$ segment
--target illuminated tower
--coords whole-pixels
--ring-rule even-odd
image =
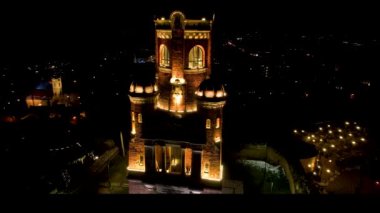
[[[52,84],[53,94],[54,98],[57,98],[61,96],[62,94],[62,84],[61,77],[52,77]]]
[[[209,79],[202,82],[199,88],[195,93],[198,99],[198,106],[199,112],[204,120],[205,129],[206,133],[206,142],[204,146],[202,151],[201,174],[201,179],[216,180],[221,180],[223,175],[222,158],[222,137],[223,115],[223,108],[226,102],[226,97],[227,95],[223,86],[223,85],[216,82],[210,79]]]
[[[138,80],[140,81],[135,81],[130,85],[129,96],[131,104],[131,133],[133,136],[129,144],[128,170],[133,171],[145,171],[145,151],[144,140],[141,138],[143,129],[144,117],[146,113],[150,113],[154,110],[158,88],[154,81],[149,81]]]
[[[226,93],[223,86],[210,79],[211,71],[211,33],[213,21],[203,18],[198,20],[186,19],[182,12],[174,11],[168,19],[162,18],[154,20],[156,28],[155,36],[156,42],[156,81],[134,81],[130,87],[131,115],[131,130],[132,138],[129,143],[128,169],[130,177],[143,175],[155,179],[155,177],[175,177],[192,183],[197,183],[213,181],[220,183],[223,175],[222,156],[222,141],[223,110],[226,100]]]
[[[157,71],[159,95],[157,105],[158,108],[178,113],[193,112],[197,110],[197,106],[194,94],[202,81],[210,76],[211,68],[211,39],[212,21],[204,18],[198,20],[186,19],[184,14],[178,11],[174,11],[168,20],[164,18],[155,20],[156,32],[156,67]]]

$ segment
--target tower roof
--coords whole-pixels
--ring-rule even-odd
[[[217,101],[222,100],[226,98],[227,94],[224,88],[223,84],[215,80],[211,79],[205,79],[200,85],[198,89],[195,93],[198,98],[198,99],[202,100],[213,101],[213,100]]]
[[[196,17],[200,19],[188,19],[183,12],[176,10],[171,13],[168,19],[164,17],[156,18],[158,19],[154,20],[156,27],[156,29],[171,29],[176,27],[176,19],[178,16],[180,24],[179,22],[179,24],[183,30],[209,30],[211,29],[213,20],[209,18],[203,17]]]
[[[156,94],[158,90],[157,84],[156,84],[155,80],[151,79],[146,79],[140,78],[142,79],[137,79],[135,80],[131,83],[129,91],[131,95],[138,96],[147,96]]]

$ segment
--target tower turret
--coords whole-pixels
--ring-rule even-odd
[[[202,152],[201,175],[201,179],[217,180],[221,180],[223,171],[222,166],[222,137],[223,115],[223,108],[226,102],[226,97],[227,95],[223,85],[217,82],[210,79],[206,79],[208,80],[203,81],[198,89],[195,93],[197,97],[198,101],[198,109],[204,122],[206,134],[206,143],[204,148]]]
[[[129,91],[129,96],[131,104],[131,130],[132,138],[129,144],[129,161],[128,170],[134,171],[138,171],[145,172],[145,153],[144,142],[141,138],[143,129],[144,115],[153,111],[155,107],[156,100],[158,88],[154,80],[137,80],[131,83]]]

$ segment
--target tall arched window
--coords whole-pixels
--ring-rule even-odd
[[[188,66],[190,69],[203,68],[205,63],[204,57],[205,59],[204,52],[204,51],[202,47],[198,45],[192,48],[189,53],[189,64]]]
[[[218,128],[216,129],[220,128],[220,118],[217,118],[216,120],[216,124],[215,128]]]
[[[142,114],[140,112],[138,115],[138,123],[143,123],[142,116]]]
[[[161,46],[160,44],[159,60],[160,58],[159,63],[161,67],[169,67],[170,65],[170,56],[168,48],[163,44]]]
[[[211,129],[211,120],[210,119],[206,119],[206,129]]]

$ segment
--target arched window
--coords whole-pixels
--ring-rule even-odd
[[[140,112],[138,115],[138,123],[142,123],[143,122],[142,118],[142,114]]]
[[[192,48],[189,53],[189,62],[188,66],[190,69],[203,68],[205,63],[204,57],[205,59],[204,52],[204,51],[202,47],[198,45]]]
[[[220,118],[217,118],[216,120],[216,124],[215,128],[220,128]]]
[[[159,60],[160,58],[159,63],[159,65],[162,67],[169,67],[170,65],[170,56],[168,48],[164,45],[162,44],[161,46],[160,44]]]
[[[211,129],[211,120],[210,119],[206,119],[206,129]]]

